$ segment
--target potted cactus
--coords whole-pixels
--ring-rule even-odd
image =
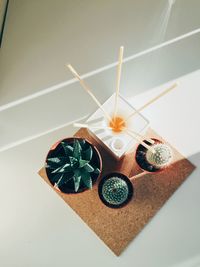
[[[107,206],[111,208],[120,208],[124,206],[130,201],[133,196],[134,192],[134,189],[132,184],[128,177],[121,173],[112,173],[108,174],[102,178],[99,184],[98,190],[99,196],[102,202]]]
[[[64,193],[78,193],[86,190],[87,189],[91,189],[93,185],[100,176],[102,169],[102,162],[100,154],[95,146],[94,146],[88,141],[84,139],[80,138],[67,138],[60,141],[53,145],[47,156],[45,166],[47,175],[49,180],[54,187],[58,190]]]
[[[146,171],[150,172],[154,172],[162,170],[166,168],[171,163],[173,156],[171,148],[167,145],[156,139],[152,139],[154,140],[154,144],[150,144],[149,142],[145,141],[145,143],[146,143],[154,149],[154,153],[141,145],[139,145],[136,151],[136,161],[141,168]]]

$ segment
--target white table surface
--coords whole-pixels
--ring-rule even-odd
[[[147,109],[143,113],[151,122],[153,128],[176,147],[197,166],[196,170],[183,184],[160,211],[128,247],[120,257],[116,257],[64,202],[42,181],[37,172],[43,164],[48,148],[60,138],[72,135],[75,131],[69,123],[91,113],[96,107],[80,87],[78,83],[74,83],[62,89],[0,112],[0,128],[1,132],[0,153],[1,186],[0,191],[0,267],[59,267],[66,266],[147,267],[200,267],[200,214],[199,210],[200,196],[200,145],[199,106],[200,92],[199,88],[200,80],[200,34],[141,59],[124,64],[121,92],[136,108],[168,85],[148,89],[174,79],[180,80],[180,87]],[[69,60],[83,73],[93,70],[115,61],[119,45],[124,44],[128,56],[151,46],[159,41],[157,23],[164,1],[152,0],[148,1],[127,1],[123,2],[110,1],[107,7],[107,1],[91,5],[90,0],[76,5],[75,1],[55,1],[51,0],[35,1],[11,1],[3,44],[0,54],[0,104],[3,105],[57,84],[71,78],[70,73],[65,74],[62,64]],[[196,0],[177,0],[172,13],[167,34],[168,39],[199,27],[200,23],[199,8],[200,2]],[[111,95],[114,87],[116,70],[112,69],[86,79],[102,102]],[[132,26],[119,35],[117,30],[125,27],[130,21]],[[118,19],[119,10],[123,10],[124,18],[120,23]],[[84,29],[88,29],[86,39],[83,38]],[[101,23],[101,14],[105,14],[103,26]],[[77,33],[76,38],[68,38],[75,32]],[[110,31],[115,27],[111,38]],[[80,100],[84,102],[85,106],[80,104]],[[77,104],[77,94],[80,98]],[[73,25],[73,29],[68,25]]]
[[[195,171],[177,191],[138,236],[128,247],[120,257],[116,257],[64,202],[53,191],[37,174],[38,169],[42,166],[47,152],[51,144],[60,138],[71,135],[74,131],[72,127],[68,126],[3,152],[0,155],[1,182],[0,193],[0,208],[1,212],[0,235],[0,266],[12,266],[16,267],[31,266],[90,266],[133,266],[164,267],[181,266],[194,267],[200,265],[200,215],[199,210],[200,196],[199,192],[200,184],[200,171],[198,167]],[[199,98],[200,70],[179,79],[180,87],[144,111],[144,115],[150,119],[152,127],[165,137],[195,164],[199,167],[200,159],[200,143],[199,139],[200,133],[199,120],[200,108],[198,104]],[[166,86],[149,91],[130,100],[135,106],[139,106],[149,98],[157,93]]]

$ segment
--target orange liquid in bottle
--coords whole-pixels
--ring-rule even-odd
[[[114,119],[113,117],[109,124],[109,127],[111,127],[113,132],[115,133],[119,133],[123,131],[126,126],[125,120],[121,117],[117,116]]]

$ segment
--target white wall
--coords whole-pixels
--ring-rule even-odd
[[[81,74],[91,71],[116,61],[119,47],[122,43],[125,47],[125,57],[164,41],[160,32],[163,20],[163,12],[167,12],[168,0],[140,0],[134,1],[130,0],[120,1],[116,0],[102,1],[36,0],[11,0],[10,4],[2,47],[0,51],[0,105],[2,105],[43,90],[47,88],[72,78],[71,73],[64,68],[65,62],[71,62]],[[0,112],[0,127],[1,133],[0,148],[28,137],[39,134],[86,115],[96,108],[92,101],[83,91],[77,82],[59,90],[12,108]],[[127,63],[123,65],[121,93],[128,98],[158,85],[186,74],[200,68],[199,56],[200,52],[200,33],[189,38]],[[199,11],[200,7],[200,0],[177,0],[172,8],[165,39],[171,39],[199,27],[200,23]],[[97,96],[103,101],[114,91],[116,70],[112,68],[87,79]]]
[[[65,71],[63,66],[65,62],[72,62],[82,74],[108,64],[116,60],[119,46],[123,44],[125,47],[125,56],[128,56],[160,42],[160,28],[163,21],[162,13],[168,5],[168,0],[125,0],[95,1],[87,0],[81,1],[75,0],[60,0],[56,1],[52,0],[10,0],[8,16],[2,48],[0,54],[0,104],[4,104],[24,96],[71,78],[71,74]],[[200,18],[199,14],[200,4],[200,0],[177,0],[172,9],[169,25],[166,35],[166,39],[170,39],[199,27],[200,23]],[[136,72],[141,71],[144,66],[139,64],[136,68]],[[176,67],[184,71],[185,67],[181,64]],[[168,54],[161,59],[168,62]],[[160,62],[155,65],[158,71]],[[140,80],[140,86],[143,87],[143,80]],[[191,49],[189,53],[195,54]],[[168,73],[166,73],[166,79],[168,79]]]
[[[6,0],[0,0],[0,32],[1,34],[4,17],[5,12],[7,1]]]

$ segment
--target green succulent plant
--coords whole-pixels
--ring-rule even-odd
[[[129,189],[126,182],[120,178],[116,177],[112,177],[105,181],[105,182],[103,185],[102,190],[102,194],[104,198],[109,204],[116,205],[120,205],[126,201],[128,197],[129,191]]]
[[[79,140],[75,139],[72,145],[62,140],[61,145],[64,151],[64,156],[52,157],[47,158],[46,167],[50,169],[52,178],[51,177],[51,181],[55,184],[53,185],[58,188],[67,183],[73,179],[74,185],[74,192],[78,192],[81,182],[87,188],[92,189],[92,175],[94,174],[99,175],[100,171],[97,167],[92,165],[91,161],[93,156],[93,150],[92,146],[88,144],[85,140]]]
[[[165,144],[156,144],[151,147],[153,147],[155,152],[153,153],[152,151],[148,150],[146,154],[146,158],[149,163],[158,168],[160,168],[164,167],[170,163],[172,159],[172,152],[170,148],[170,147]]]

